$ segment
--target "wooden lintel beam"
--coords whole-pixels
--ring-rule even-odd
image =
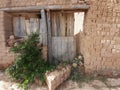
[[[81,5],[77,4],[78,5],[58,5],[44,6],[35,6],[21,7],[17,7],[5,8],[1,8],[0,11],[14,12],[17,11],[28,11],[37,10],[43,9],[47,10],[45,9],[54,10],[66,10],[70,9],[68,10],[77,9],[85,10],[89,9],[90,6],[85,4]]]

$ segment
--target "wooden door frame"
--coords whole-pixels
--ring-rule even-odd
[[[48,61],[51,65],[52,63],[52,53],[51,55],[52,51],[52,48],[51,50],[52,44],[52,40],[51,33],[51,29],[50,16],[50,11],[49,10],[45,11],[45,9],[42,9],[40,13],[41,13],[41,17],[43,18],[44,26],[44,30],[47,30],[47,40],[48,54]]]
[[[51,12],[61,12],[59,11],[63,12],[63,10],[50,10],[52,11],[48,10],[47,10],[46,14],[47,26],[47,33],[48,43],[47,41],[48,45],[48,60],[51,65],[53,63],[52,58],[52,33],[51,20]],[[81,12],[86,12],[83,10],[64,10],[68,12],[67,13]],[[65,11],[65,13],[66,13],[66,12]]]

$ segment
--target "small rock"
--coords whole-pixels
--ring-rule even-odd
[[[90,83],[92,86],[102,87],[106,87],[106,86],[102,81],[98,80],[95,80]]]
[[[107,84],[110,86],[120,86],[120,78],[118,79],[108,78],[107,80]]]
[[[82,89],[80,90],[98,90],[96,89],[89,84],[87,83],[82,83]]]
[[[31,87],[30,85],[29,90],[48,90],[46,86],[43,87],[35,85],[36,84],[31,84]]]
[[[57,90],[82,90],[78,87],[80,86],[77,84],[78,83],[71,80],[69,80],[65,82],[61,85],[60,86]]]
[[[75,68],[78,66],[76,65],[78,64],[74,63],[71,65]]]
[[[109,88],[105,87],[101,88],[99,89],[101,90],[111,90]]]
[[[78,60],[79,58],[81,61],[82,57],[83,56],[78,56]]]
[[[10,39],[14,40],[15,39],[14,35],[10,35],[9,38]]]
[[[15,44],[14,42],[14,46],[18,46],[18,45],[17,41]]]
[[[22,90],[22,89],[18,87],[18,84],[14,84],[11,86],[11,90]]]
[[[0,81],[0,90],[8,90],[9,86],[10,88],[10,83],[4,81]]]

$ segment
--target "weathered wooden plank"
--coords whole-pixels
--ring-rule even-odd
[[[52,36],[57,36],[57,28],[56,17],[56,13],[52,12],[51,15],[51,22],[52,28],[51,26],[52,30]]]
[[[62,43],[61,45],[62,38],[61,37],[57,37],[57,52],[58,60],[61,61],[62,59],[62,51],[61,53],[62,49],[61,50],[62,47]]]
[[[73,36],[72,43],[73,43],[72,47],[72,51],[73,55],[72,53],[72,58],[75,58],[76,54],[76,40]]]
[[[39,31],[40,37],[39,41],[42,42],[42,25],[43,27],[42,22],[42,18],[38,20],[40,20],[39,27],[40,25]]]
[[[72,45],[74,45],[72,41],[73,37],[67,37],[67,42],[68,40],[67,47],[68,56],[67,54],[68,57],[68,60],[72,60],[74,58],[71,57],[73,53],[72,52],[72,47],[75,47]]]
[[[72,22],[68,19],[70,19],[70,14],[68,13],[66,13],[66,21],[67,25],[66,28],[67,26],[66,31],[66,36],[70,36],[69,30],[70,32],[69,28],[70,30],[69,26],[70,27],[69,25],[71,24],[68,23]]]
[[[40,22],[38,18],[34,18],[34,28],[33,32],[38,32],[40,27],[40,23],[39,25]]]
[[[52,39],[51,28],[51,24],[50,15],[50,11],[48,9],[47,14],[47,19],[48,29],[47,33],[48,39],[48,57],[49,63],[53,64],[52,63],[52,53],[51,55],[52,51]],[[45,17],[45,11],[43,9],[43,13]]]
[[[68,55],[68,60],[69,60],[73,59],[71,57],[71,47],[73,44],[71,42],[71,38],[69,37],[67,37],[67,43],[68,41],[67,46],[67,55],[68,53],[67,57]]]
[[[69,54],[68,46],[69,42],[68,44],[68,37],[64,37],[66,38],[65,41],[66,46],[66,50],[65,53],[66,51],[65,57],[66,55],[66,59],[64,60],[68,61],[68,56],[69,58],[68,54],[69,56],[68,52]]]
[[[32,23],[32,29],[33,27],[32,31],[33,33],[36,32],[36,19],[35,18],[31,19],[33,20]]]
[[[53,48],[54,55],[53,58],[54,56],[53,60],[54,58],[54,63],[58,63],[56,62],[60,59],[57,58],[59,58],[58,53],[58,38],[54,37],[53,40],[52,44]]]
[[[72,36],[73,35],[72,31],[73,33],[74,25],[74,14],[73,13],[71,14],[72,13],[68,14],[59,12],[52,12],[52,17],[51,15],[52,19],[52,30],[53,36],[70,36],[71,35]]]
[[[55,53],[56,55],[55,49],[55,45],[56,47],[54,37],[52,37],[52,59],[55,60],[55,55],[56,57]]]
[[[62,44],[63,56],[63,61],[66,61],[67,59],[67,40],[64,36],[62,39]]]
[[[68,13],[66,14],[67,18],[67,36],[73,36],[74,32],[73,34],[74,30],[74,13]]]
[[[30,30],[30,20],[25,20],[26,31],[27,35],[30,35],[31,31]]]
[[[30,32],[33,33],[34,25],[34,18],[30,18]]]
[[[30,24],[31,32],[37,32],[39,29],[39,20],[36,18],[30,18]]]
[[[57,33],[57,25],[56,18],[56,14],[54,12],[54,24],[53,22],[54,26],[54,35],[57,36],[58,36]]]
[[[57,36],[61,36],[61,31],[60,26],[61,22],[60,21],[61,17],[60,16],[60,12],[58,12],[57,16],[56,14],[56,18],[57,30]]]
[[[30,20],[28,19],[24,19],[27,17],[22,17],[24,16],[20,17],[14,17],[13,22],[13,28],[15,29],[14,32],[15,30],[15,35],[19,37],[23,37],[30,34],[31,32],[35,32],[38,31],[40,26],[39,27],[39,22],[38,18],[30,18]],[[18,35],[16,35],[17,32]]]
[[[69,39],[71,44],[70,44],[69,48],[71,48],[69,52],[70,58],[71,61],[76,55],[76,42],[74,38],[75,37],[70,37],[70,39]]]
[[[19,36],[19,35],[20,27],[19,29],[20,25],[20,18],[19,17],[15,17],[13,18],[13,22],[14,34],[15,36]]]
[[[20,31],[21,29],[20,33],[20,37],[22,37],[26,36],[26,32],[25,21],[25,17],[20,17]]]
[[[70,16],[70,36],[73,36],[74,34],[74,13],[71,13]]]
[[[47,45],[47,37],[48,39],[47,35],[48,37],[47,32],[47,21],[46,17],[45,10],[41,10],[41,18],[40,22],[41,26],[40,24],[40,30],[41,40],[43,44],[43,45]]]
[[[61,23],[60,24],[61,36],[65,36],[66,24],[66,18],[64,14],[65,13],[60,13],[60,21]]]
[[[63,52],[62,47],[62,39],[64,38],[58,37],[52,37],[52,47],[53,47],[52,51],[54,59],[59,61],[63,60],[62,57],[62,50]],[[56,62],[57,62],[57,61],[56,60]]]
[[[60,5],[46,6],[33,6],[21,7],[17,7],[5,8],[1,8],[0,11],[14,12],[23,11],[31,11],[43,9],[56,10],[62,10],[60,9],[64,10],[68,9],[67,10],[77,9],[86,10],[90,8],[90,5],[82,4],[83,5],[78,4],[76,5]]]
[[[75,57],[76,53],[76,48],[75,43],[77,42],[74,41],[74,37],[52,37],[52,55],[54,58],[53,59],[60,61],[67,61],[71,60]]]
[[[55,12],[51,12],[53,13],[52,16],[52,32],[54,36],[73,36],[74,32],[73,34],[74,30],[74,13],[73,12],[71,13],[67,13]]]

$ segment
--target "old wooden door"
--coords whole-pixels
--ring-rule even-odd
[[[67,61],[71,60],[75,57],[76,53],[76,42],[74,36],[74,13],[67,13],[55,12],[51,12],[51,22],[52,26],[51,24],[52,31],[51,29],[52,37],[52,60],[57,61],[55,62],[60,61]]]

